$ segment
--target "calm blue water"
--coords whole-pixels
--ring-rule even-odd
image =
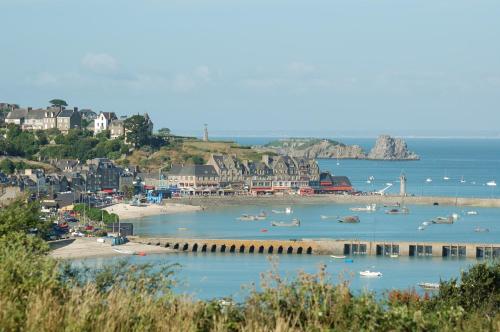
[[[150,236],[164,236],[201,238],[272,239],[333,238],[340,239],[391,240],[412,241],[417,239],[423,241],[493,242],[497,242],[500,238],[500,215],[498,209],[488,208],[473,208],[479,215],[466,215],[465,210],[451,206],[410,206],[410,215],[390,215],[384,214],[387,209],[382,207],[374,213],[356,212],[362,221],[358,224],[350,224],[338,223],[336,218],[324,220],[319,216],[342,216],[356,214],[348,209],[356,205],[332,204],[322,205],[299,205],[293,206],[293,213],[290,217],[283,214],[272,214],[271,210],[284,210],[285,206],[266,205],[254,206],[240,206],[221,209],[211,209],[204,211],[183,214],[163,215],[134,220],[134,232],[139,235]],[[457,212],[461,217],[456,223],[449,225],[442,224],[429,226],[423,231],[416,230],[423,222],[439,216],[447,216]],[[268,220],[247,222],[235,220],[242,214],[257,214],[261,211],[266,211],[269,215]],[[270,225],[270,221],[283,221],[288,222],[293,218],[299,218],[301,222],[301,227],[274,227]],[[480,233],[474,232],[475,227],[488,228],[490,232]],[[269,232],[260,232],[266,228]]]
[[[489,181],[496,180],[500,185],[500,139],[419,139],[411,138],[406,139],[409,149],[419,154],[422,160],[417,161],[379,161],[357,160],[339,160],[339,166],[336,160],[319,160],[320,169],[330,171],[335,174],[348,176],[353,184],[358,190],[367,191],[379,190],[386,187],[386,183],[393,183],[394,187],[386,193],[399,193],[399,176],[403,171],[408,179],[407,192],[417,195],[456,196],[469,197],[500,197],[500,187],[489,187],[484,184]],[[344,143],[359,145],[369,152],[376,139],[361,139],[347,138],[339,140]],[[256,138],[230,138],[242,145],[262,145],[277,138]],[[370,184],[365,183],[371,175],[376,179]],[[427,177],[433,179],[431,183],[426,182]],[[447,181],[442,178],[446,176],[450,177]],[[464,183],[460,182],[463,176]]]
[[[326,270],[333,283],[342,279],[350,281],[352,290],[356,292],[367,290],[374,291],[381,295],[385,290],[414,288],[421,293],[422,291],[416,284],[420,282],[437,282],[460,276],[460,272],[476,262],[475,260],[465,259],[420,258],[401,257],[396,259],[378,257],[355,257],[353,264],[334,260],[326,256],[292,255],[269,256],[260,254],[220,254],[181,253],[177,254],[155,255],[128,258],[131,263],[146,263],[161,264],[180,263],[181,267],[177,269],[176,279],[179,283],[175,292],[188,294],[197,298],[206,299],[221,297],[232,296],[238,300],[242,300],[254,286],[260,289],[261,274],[277,270],[282,278],[293,279],[300,270],[309,273],[318,273],[320,265],[326,265]],[[73,264],[91,266],[99,266],[123,258],[101,258],[77,261]],[[359,272],[368,269],[383,272],[382,278],[363,278],[359,276]]]

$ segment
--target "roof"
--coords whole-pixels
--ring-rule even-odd
[[[101,112],[100,115],[102,114],[108,121],[115,119],[117,119],[116,114],[113,112]]]
[[[73,115],[74,111],[75,110],[69,109],[65,109],[61,111],[57,116],[58,118],[65,117],[71,117]]]
[[[18,119],[25,118],[28,112],[28,110],[23,108],[18,108],[20,109],[15,109],[9,112],[6,118],[9,119]]]
[[[40,120],[45,118],[45,112],[47,112],[43,109],[31,109],[33,110],[28,110],[26,115],[26,119],[38,119]]]
[[[212,165],[188,165],[184,166],[180,165],[172,165],[172,167],[169,173],[169,175],[173,175],[206,176],[218,176],[218,175],[215,169]]]

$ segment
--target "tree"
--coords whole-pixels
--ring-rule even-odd
[[[11,174],[14,172],[15,168],[15,164],[9,159],[3,159],[0,163],[0,170],[6,174]]]
[[[151,140],[152,136],[150,129],[149,124],[147,120],[144,116],[140,115],[134,115],[124,121],[124,126],[126,134],[126,140],[130,143],[136,148],[149,144]]]
[[[158,130],[158,136],[165,138],[168,138],[171,134],[171,130],[168,128],[162,128]]]
[[[64,106],[68,106],[68,105],[65,100],[59,99],[53,99],[48,102],[53,106],[57,106],[59,107]]]
[[[38,234],[42,234],[47,231],[50,225],[51,221],[42,221],[40,218],[40,207],[38,202],[30,201],[23,197],[17,199],[7,206],[7,207],[0,209],[0,237],[12,233],[27,233],[34,229],[38,229]]]

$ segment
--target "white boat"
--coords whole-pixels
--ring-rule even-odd
[[[388,210],[385,211],[386,214],[409,214],[409,209],[407,207],[403,207],[399,209],[396,208]]]
[[[271,210],[272,213],[277,214],[292,214],[293,212],[292,208],[291,207],[287,207],[287,208],[284,209],[286,210]]]
[[[277,227],[299,227],[300,225],[300,220],[296,219],[293,219],[290,223],[286,223],[282,221],[275,221],[271,222],[271,225]]]
[[[466,181],[462,175],[460,182],[461,183],[466,183]]]
[[[369,204],[371,205],[367,205],[364,207],[355,207],[349,209],[352,211],[367,212],[371,212],[376,211],[377,205],[375,204]]]
[[[476,232],[481,232],[479,233],[485,232],[489,232],[489,229],[488,228],[484,228],[478,227],[473,230]]]
[[[445,176],[444,175],[443,180],[447,181],[451,179],[447,176]]]
[[[431,224],[431,222],[427,221],[426,221],[422,223],[423,226],[427,226]]]
[[[452,216],[448,216],[450,217],[437,217],[430,221],[433,223],[436,224],[453,224],[455,220],[454,220]]]
[[[457,221],[459,218],[460,220],[460,218],[459,214],[455,213],[454,212],[451,216],[451,218],[455,221]]]
[[[440,284],[439,283],[435,283],[423,282],[422,283],[418,283],[418,286],[424,289],[433,290],[438,290],[440,288]]]
[[[123,254],[134,255],[135,253],[135,251],[127,250],[123,249],[113,248],[113,251]]]
[[[418,230],[421,231],[425,230],[425,227],[424,226],[420,226],[419,225]]]
[[[489,181],[485,184],[488,186],[493,186],[491,187],[497,186],[496,181],[494,180],[490,181]]]
[[[338,259],[344,259],[347,257],[343,255],[342,256],[332,255],[331,255],[330,256],[331,258]]]
[[[426,181],[427,183],[431,183],[432,181],[432,179],[431,178],[427,178]]]
[[[332,219],[336,219],[340,217],[338,216],[332,216],[324,215],[320,215],[320,218],[323,220]]]
[[[478,213],[478,212],[473,210],[471,211],[467,211],[466,214],[469,215],[477,215]]]
[[[364,277],[382,277],[382,274],[383,273],[374,271],[366,270],[367,271],[363,271],[359,272],[360,275]]]
[[[391,253],[390,258],[399,258],[399,255],[397,254],[392,254]]]

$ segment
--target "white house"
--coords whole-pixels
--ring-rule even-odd
[[[113,112],[101,112],[98,116],[94,121],[94,134],[97,134],[104,130],[108,130],[110,124],[113,120],[117,120],[117,115]]]

